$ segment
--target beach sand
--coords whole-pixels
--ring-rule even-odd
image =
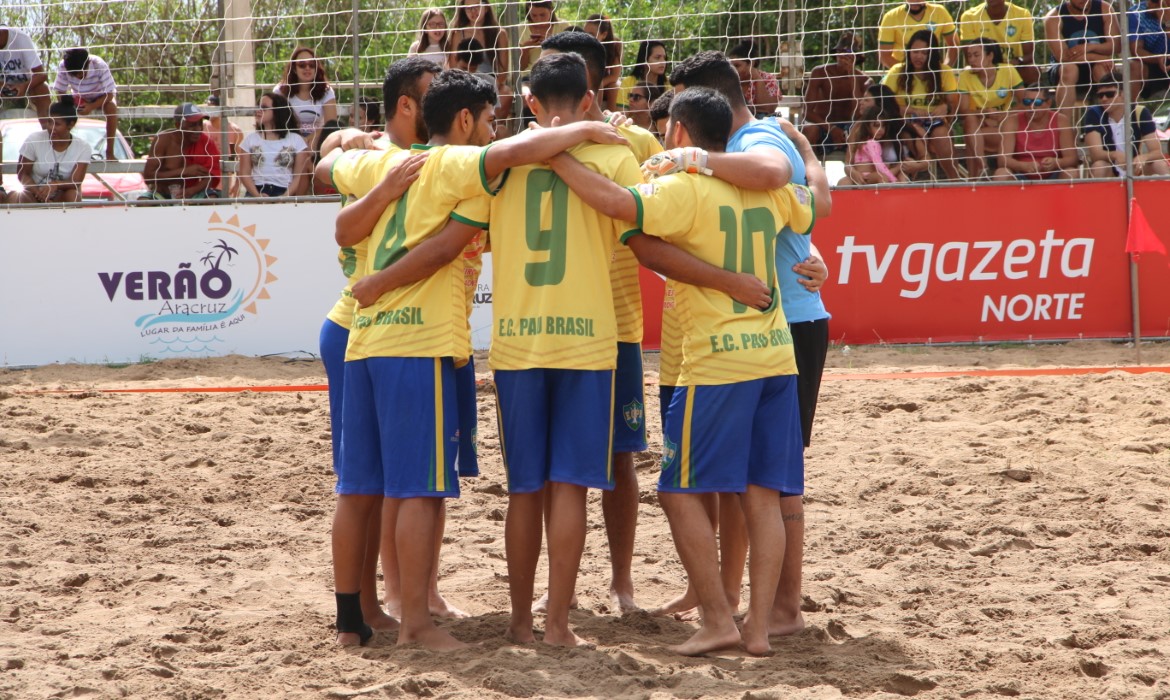
[[[475,647],[447,655],[394,646],[395,634],[380,635],[365,649],[335,647],[329,537],[334,503],[327,396],[319,391],[220,393],[107,393],[107,389],[321,384],[325,377],[319,362],[234,357],[114,367],[61,365],[0,373],[0,698],[66,697],[287,698],[416,697],[805,698],[1170,698],[1170,373],[911,378],[921,371],[1132,365],[1136,352],[1120,343],[1086,343],[976,348],[833,347],[807,464],[804,632],[774,641],[775,655],[761,659],[733,651],[691,660],[665,651],[691,634],[693,623],[639,613],[618,617],[607,599],[609,566],[598,494],[590,493],[590,528],[571,623],[596,648],[571,650],[505,643],[508,601],[502,525],[507,503],[487,362],[480,362],[480,477],[463,481],[463,498],[451,502],[439,583],[446,597],[472,617],[442,624]],[[684,576],[654,492],[661,441],[658,421],[656,355],[647,353],[647,414],[652,445],[637,461],[642,505],[633,564],[639,603],[658,606],[684,589]],[[1144,364],[1170,366],[1170,345],[1145,345]],[[898,378],[856,379],[851,375],[888,373]]]

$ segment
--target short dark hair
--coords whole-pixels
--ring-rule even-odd
[[[377,100],[366,97],[359,98],[358,106],[365,118],[367,122],[376,124],[381,121],[381,105]]]
[[[67,73],[76,73],[85,70],[89,57],[89,52],[84,48],[73,48],[63,51],[63,64]]]
[[[759,57],[755,43],[750,40],[743,40],[734,45],[727,53],[727,57],[737,59],[753,62]]]
[[[980,45],[984,51],[992,55],[992,61],[994,65],[1001,65],[1004,61],[1004,54],[1002,46],[997,42],[987,37],[978,37],[970,42],[968,46]]]
[[[672,103],[676,93],[672,91],[666,91],[654,100],[650,105],[650,116],[652,120],[656,121],[660,119],[669,117]]]
[[[467,38],[460,41],[455,50],[453,58],[453,62],[463,61],[467,63],[469,69],[473,71],[484,61],[484,47],[479,41],[473,38]]]
[[[1093,91],[1094,97],[1102,88],[1113,87],[1121,87],[1123,80],[1123,76],[1116,68],[1106,73],[1097,80],[1093,87]]]
[[[670,82],[674,85],[682,85],[686,87],[707,87],[715,90],[724,96],[733,109],[747,105],[740,84],[739,76],[724,54],[718,51],[706,50],[695,54],[676,66],[670,76]]]
[[[530,76],[530,91],[543,106],[548,107],[576,105],[589,91],[585,61],[580,55],[573,53],[561,53],[542,57],[533,64]]]
[[[444,71],[433,81],[422,102],[424,124],[432,136],[441,136],[450,133],[455,118],[465,109],[469,110],[474,118],[478,118],[484,109],[493,109],[497,99],[496,87],[493,82],[482,76],[457,69]]]
[[[704,87],[689,87],[673,98],[670,109],[671,120],[684,126],[696,146],[711,151],[721,151],[725,150],[732,126],[732,111],[728,100],[716,90]]]
[[[541,44],[542,50],[551,50],[561,53],[574,53],[580,55],[584,60],[587,68],[589,87],[595,91],[599,89],[605,76],[607,63],[605,47],[594,37],[582,31],[569,30],[555,34],[545,39]]]
[[[57,101],[52,104],[49,109],[49,113],[50,117],[59,118],[75,122],[79,119],[73,95],[66,94],[59,97]]]
[[[443,70],[434,62],[421,56],[412,56],[393,63],[388,70],[383,83],[383,105],[387,120],[393,118],[396,113],[398,100],[402,96],[409,96],[421,105],[422,95],[418,83],[425,74],[440,74]]]

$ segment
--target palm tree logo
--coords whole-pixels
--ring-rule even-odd
[[[207,265],[213,269],[218,270],[225,254],[229,262],[233,256],[239,252],[226,243],[223,239],[219,239],[219,243],[213,247],[211,251],[201,258],[201,262]]]

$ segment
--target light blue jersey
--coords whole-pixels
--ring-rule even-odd
[[[803,261],[810,255],[811,235],[799,235],[786,226],[780,231],[776,241],[776,266],[783,311],[790,324],[830,318],[822,302],[820,292],[810,292],[797,281],[798,276],[791,271],[792,266]],[[774,119],[756,120],[750,122],[733,133],[727,144],[726,152],[744,152],[759,148],[775,148],[781,150],[788,158],[792,165],[793,173],[792,182],[801,185],[807,185],[804,163],[797,149]]]

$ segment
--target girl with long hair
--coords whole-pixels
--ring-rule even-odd
[[[250,197],[262,197],[296,196],[305,192],[309,157],[309,149],[299,130],[299,124],[287,98],[277,92],[268,92],[261,97],[255,116],[256,131],[247,135],[240,146],[239,180]]]
[[[590,14],[583,25],[585,31],[599,40],[605,49],[607,70],[601,86],[601,97],[604,109],[611,111],[617,111],[618,90],[617,85],[621,78],[622,62],[622,42],[616,37],[610,18],[602,14]]]
[[[664,89],[669,89],[669,83],[666,76],[668,72],[666,47],[663,42],[655,40],[648,40],[640,42],[635,62],[628,74],[621,79],[618,86],[617,107],[623,111],[630,108],[628,95],[633,87],[640,81]]]
[[[318,149],[324,137],[337,128],[337,102],[335,94],[327,79],[323,63],[318,60],[314,51],[301,45],[292,52],[284,77],[274,90],[287,99],[298,120],[300,134],[314,153]]]
[[[447,67],[450,48],[449,42],[448,23],[444,13],[439,8],[429,8],[423,12],[420,23],[419,36],[409,48],[408,55],[420,55],[434,62],[442,67]]]
[[[1002,141],[1000,127],[1014,105],[1018,103],[1024,82],[1015,67],[1005,61],[1003,49],[998,43],[985,37],[980,37],[964,47],[967,65],[958,78],[959,112],[962,116],[968,155],[968,176],[973,179],[982,177],[987,172],[987,158],[1001,154]]]
[[[942,61],[943,50],[933,32],[929,30],[921,30],[914,33],[907,44],[905,61],[894,65],[881,82],[892,90],[907,119],[911,122],[925,141],[928,152],[938,163],[947,179],[958,180],[960,176],[954,158],[954,149],[950,131],[953,118],[958,106],[957,81],[953,68]]]

